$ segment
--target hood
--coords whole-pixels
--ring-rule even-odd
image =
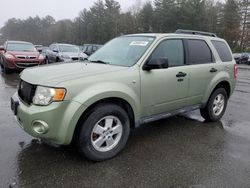
[[[15,56],[19,55],[30,56],[39,56],[39,52],[30,52],[16,51],[7,51],[7,53],[8,53]]]
[[[90,76],[94,75],[99,74],[127,69],[127,67],[116,66],[101,64],[93,63],[89,63],[78,62],[74,63],[64,63],[48,65],[43,65],[39,67],[29,68],[24,70],[21,74],[21,79],[29,83],[36,85],[55,86],[60,83],[66,81],[73,79],[77,79],[77,78]]]

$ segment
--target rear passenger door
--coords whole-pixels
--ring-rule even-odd
[[[185,47],[186,47],[188,63],[190,67],[190,80],[188,93],[187,104],[189,106],[200,104],[202,100],[207,87],[211,79],[215,76],[218,71],[216,65],[212,52],[209,46],[205,40],[199,39],[186,39],[185,42]]]

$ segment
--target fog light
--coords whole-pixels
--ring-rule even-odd
[[[47,123],[43,121],[38,120],[34,120],[36,121],[33,121],[32,126],[33,131],[38,134],[46,134],[48,131],[49,127]]]

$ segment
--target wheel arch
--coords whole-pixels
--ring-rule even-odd
[[[130,123],[131,128],[135,128],[135,113],[133,109],[131,104],[129,102],[122,98],[116,97],[107,97],[94,102],[86,108],[79,118],[76,124],[73,134],[72,141],[74,141],[79,135],[81,126],[81,122],[83,122],[99,105],[110,104],[115,104],[119,106],[124,109],[127,113],[129,117]]]
[[[216,83],[212,88],[208,94],[207,94],[202,103],[203,105],[201,106],[205,106],[207,103],[207,102],[214,91],[219,88],[224,88],[226,91],[228,98],[232,95],[231,94],[232,86],[231,86],[229,81],[225,79],[223,80],[221,80]]]
[[[229,82],[224,80],[224,81],[219,82],[214,88],[211,93],[212,94],[216,89],[220,88],[224,88],[226,91],[228,98],[230,97],[231,93],[231,87]]]

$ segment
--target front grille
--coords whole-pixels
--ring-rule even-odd
[[[25,103],[30,104],[32,103],[33,98],[35,94],[36,86],[26,82],[22,80],[21,80],[19,85],[18,94],[19,96]]]
[[[24,68],[36,66],[40,63],[38,62],[16,62],[17,67],[22,68]]]
[[[79,58],[77,57],[72,57],[71,59],[75,61],[75,60],[79,60]]]
[[[16,56],[17,58],[22,59],[36,59],[38,57],[34,56],[29,56],[20,55]]]

